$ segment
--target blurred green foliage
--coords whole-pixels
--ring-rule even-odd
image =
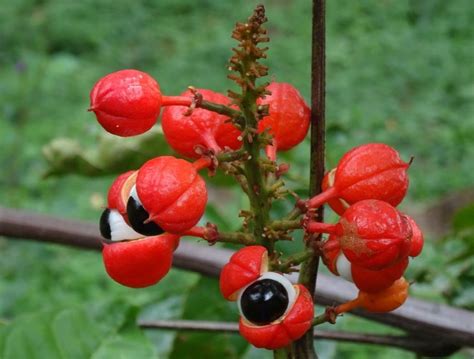
[[[155,75],[166,94],[177,94],[190,85],[224,91],[232,85],[226,78],[226,64],[233,42],[229,36],[235,21],[246,19],[256,2],[252,1],[172,0],[149,1],[105,0],[4,0],[0,2],[0,159],[2,174],[0,178],[0,205],[82,219],[97,220],[112,176],[89,178],[74,176],[42,178],[47,173],[60,174],[42,158],[42,148],[55,140],[45,152],[55,162],[84,168],[87,175],[98,175],[140,165],[129,155],[136,150],[136,139],[100,139],[102,130],[87,111],[88,93],[96,80],[105,74],[123,68],[137,68]],[[473,60],[474,10],[471,0],[368,0],[360,1],[340,0],[327,3],[327,166],[334,166],[341,154],[356,144],[379,140],[397,147],[406,158],[414,154],[409,198],[402,207],[407,212],[454,190],[474,184],[471,160],[474,155],[474,71]],[[105,358],[126,357],[146,358],[151,357],[187,358],[199,351],[209,358],[263,358],[266,353],[249,347],[240,337],[224,334],[196,334],[161,331],[142,333],[129,324],[135,318],[133,308],[138,306],[142,317],[235,320],[236,308],[219,298],[216,282],[174,269],[161,285],[139,291],[123,288],[107,279],[98,254],[34,243],[19,243],[0,239],[0,317],[13,324],[0,326],[0,357],[28,358],[45,353],[42,357],[81,357]],[[456,216],[454,233],[438,244],[428,242],[423,256],[412,263],[408,277],[418,281],[413,288],[417,296],[474,308],[473,269],[473,208]],[[294,84],[309,99],[310,71],[311,0],[266,0],[271,40],[268,63],[273,78]],[[318,342],[321,358],[412,357],[409,353],[387,348]],[[235,228],[239,223],[232,219],[245,202],[238,190],[231,189],[224,202],[211,204],[206,217],[224,228]],[[283,157],[293,165],[287,183],[300,194],[306,194],[308,171],[308,141]],[[393,331],[378,325],[347,316],[336,326],[350,330]],[[69,152],[96,164],[95,168],[57,156],[66,146],[58,138],[68,138]],[[155,143],[139,150],[140,156],[150,156],[151,148],[162,149],[160,139]],[[289,204],[279,203],[273,213],[277,216],[289,209]],[[51,352],[17,352],[39,346]],[[295,251],[294,246],[285,244],[284,250]],[[112,163],[100,161],[121,158]]]

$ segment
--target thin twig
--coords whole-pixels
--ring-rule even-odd
[[[398,347],[407,350],[425,353],[430,350],[433,344],[422,340],[414,336],[390,335],[380,335],[361,333],[356,333],[340,331],[331,331],[313,330],[312,337],[317,340],[329,340],[378,345]],[[238,333],[239,329],[238,323],[209,321],[181,320],[142,320],[137,324],[144,329],[162,329],[206,332],[233,333]],[[451,349],[444,352],[451,352]]]

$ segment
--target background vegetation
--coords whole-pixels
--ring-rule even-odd
[[[56,137],[69,137],[90,151],[103,131],[87,112],[89,91],[97,79],[105,74],[123,68],[136,68],[153,74],[166,94],[177,94],[190,85],[224,91],[232,85],[226,78],[226,64],[233,42],[229,36],[235,21],[245,19],[255,5],[255,1],[169,0],[150,1],[97,0],[0,0],[0,169],[0,205],[97,222],[112,175],[90,178],[72,175],[43,178],[49,168],[41,149]],[[353,146],[370,141],[384,141],[398,148],[406,159],[414,155],[409,196],[401,208],[409,214],[422,214],[427,206],[454,192],[464,190],[474,184],[474,93],[473,40],[474,6],[470,0],[370,0],[358,1],[340,0],[327,3],[327,79],[328,167],[334,166],[341,154]],[[237,320],[236,307],[220,298],[216,281],[174,269],[161,285],[138,291],[119,286],[107,278],[98,254],[49,245],[14,242],[0,238],[0,358],[153,358],[188,358],[199,352],[206,358],[264,358],[264,353],[251,348],[239,336],[179,333],[166,331],[142,332],[133,325],[136,316],[165,319],[170,318]],[[412,264],[408,277],[417,282],[412,291],[415,296],[474,309],[474,205],[458,210],[453,229],[441,239],[437,232],[429,236],[424,254]],[[267,7],[271,40],[268,63],[275,80],[293,83],[309,99],[311,10],[310,0],[262,0]],[[244,204],[238,192],[225,181],[212,179],[214,197],[226,195],[225,206],[210,204],[206,219],[234,229],[238,221],[230,220]],[[412,357],[410,353],[379,347],[317,342],[321,358]],[[284,158],[294,166],[290,181],[300,194],[305,195],[308,173],[308,141]],[[353,330],[393,331],[346,315],[336,327]],[[283,204],[275,209],[275,214],[286,209]],[[131,139],[120,142],[126,147]]]

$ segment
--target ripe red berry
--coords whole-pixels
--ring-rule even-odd
[[[126,208],[131,189],[135,183],[137,172],[132,170],[124,173],[117,177],[109,189],[107,199],[107,207],[110,209],[115,209],[128,221],[127,217]]]
[[[223,268],[220,275],[220,290],[225,299],[233,301],[237,300],[238,292],[247,285],[260,277],[262,273],[268,271],[268,253],[266,248],[262,246],[247,246],[234,253],[227,264]]]
[[[207,201],[207,189],[204,181],[197,172],[195,166],[187,161],[170,156],[161,156],[148,161],[139,169],[135,187],[132,191],[127,206],[128,217],[132,226],[136,231],[145,235],[153,235],[165,232],[177,234],[182,233],[194,226],[203,215]]]
[[[398,152],[387,144],[373,143],[359,146],[354,148],[348,152],[342,157],[337,166],[333,186],[308,201],[308,208],[316,208],[331,199],[339,198],[350,204],[367,199],[377,199],[387,202],[396,207],[403,199],[406,193],[408,186],[408,180],[407,171],[409,164],[402,161]]]
[[[405,217],[392,206],[385,202],[377,200],[367,200],[358,202],[347,209],[336,225],[332,225],[316,222],[312,222],[307,225],[307,231],[314,232],[331,233],[335,235],[344,254],[351,263],[370,270],[377,270],[389,267],[406,258],[410,250],[412,233],[410,225]]]
[[[149,75],[137,70],[129,69],[115,72],[107,75],[99,80],[94,86],[90,94],[90,110],[95,113],[98,121],[106,131],[116,135],[125,137],[137,135],[148,131],[155,123],[159,115],[162,104],[162,97],[158,83]]]
[[[409,259],[405,258],[391,266],[380,270],[369,270],[351,263],[350,263],[342,252],[336,236],[331,234],[323,246],[323,261],[330,271],[334,274],[354,283],[359,290],[366,292],[372,293],[380,291],[389,287],[398,279],[402,277],[408,265]]]
[[[288,308],[285,314],[276,320],[264,325],[258,325],[251,322],[243,316],[240,318],[239,325],[240,334],[249,342],[257,348],[265,348],[271,350],[284,347],[303,336],[311,326],[314,314],[314,305],[311,295],[305,287],[301,285],[294,286],[296,292],[294,301],[290,303]]]
[[[122,285],[134,288],[140,288],[150,286],[155,284],[167,274],[171,266],[173,252],[179,240],[179,236],[168,234],[162,234],[162,235],[134,240],[109,244],[105,243],[102,254],[105,268],[110,277]]]
[[[222,115],[206,110],[198,108],[194,109],[191,115],[186,115],[188,108],[184,106],[170,106],[164,109],[162,117],[162,127],[167,141],[172,148],[181,155],[192,158],[197,158],[201,156],[196,152],[197,146],[201,146],[206,149],[213,150],[215,154],[227,147],[234,150],[241,147],[242,142],[238,139],[241,133],[229,120],[227,116]],[[203,95],[203,99],[212,102],[225,105],[229,105],[230,101],[227,97],[219,93],[204,89],[199,89],[198,92]],[[193,93],[189,90],[181,94],[181,96],[192,98]]]
[[[287,83],[279,83],[273,82],[266,88],[272,93],[264,98],[258,100],[257,105],[269,105],[269,115],[265,117],[259,122],[258,127],[259,132],[263,132],[267,128],[273,137],[273,151],[268,149],[266,153],[271,153],[270,158],[274,161],[274,153],[278,150],[288,150],[294,147],[304,140],[309,128],[310,120],[310,110],[300,93],[291,85]]]
[[[135,181],[136,171],[129,171],[117,177],[109,189],[108,196],[108,203],[107,207],[103,212],[100,218],[100,230],[101,234],[106,240],[115,241],[129,240],[141,238],[144,236],[134,231],[128,224],[128,217],[126,211],[126,204],[129,196],[130,190]]]

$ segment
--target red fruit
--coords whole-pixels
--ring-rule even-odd
[[[148,131],[155,123],[159,115],[162,104],[162,97],[158,83],[149,75],[143,72],[136,70],[130,69],[115,72],[107,75],[99,80],[94,86],[90,94],[90,110],[94,111],[99,122],[105,130],[113,134],[124,137],[137,135]]]
[[[206,110],[198,108],[194,109],[191,115],[185,115],[188,110],[186,106],[169,106],[163,111],[162,120],[162,125],[166,140],[175,151],[184,156],[192,158],[199,158],[200,156],[196,151],[196,146],[201,146],[206,149],[213,150],[215,154],[228,147],[234,150],[240,148],[243,143],[237,139],[242,134],[229,120],[227,116],[222,115]],[[198,92],[203,95],[204,100],[210,101],[218,104],[229,105],[230,101],[227,97],[219,93],[204,89],[199,89]],[[193,94],[189,89],[180,96],[192,98]]]
[[[377,200],[366,200],[356,203],[347,209],[337,225],[333,225],[316,222],[312,222],[307,225],[308,232],[331,233],[335,235],[344,254],[351,263],[370,270],[377,270],[389,267],[407,257],[410,250],[412,231],[407,219],[388,203]]]
[[[409,283],[402,277],[393,283],[390,287],[375,293],[369,293],[362,291],[360,291],[357,298],[351,301],[338,306],[335,310],[337,314],[340,314],[360,307],[370,312],[379,313],[389,312],[394,310],[401,306],[406,300],[408,296]]]
[[[372,271],[356,265],[352,264],[351,268],[352,280],[359,290],[369,293],[375,293],[390,287],[395,281],[402,277],[407,267],[409,262],[408,258],[405,258],[397,263],[387,268],[376,271]]]
[[[331,199],[339,198],[345,201],[349,204],[368,199],[376,199],[384,201],[396,206],[402,201],[406,193],[408,186],[408,180],[407,171],[409,164],[402,161],[398,152],[394,149],[386,144],[371,143],[355,147],[344,155],[339,162],[335,173],[334,184],[325,191],[309,200],[307,204],[309,208],[316,208]]]
[[[310,120],[310,110],[300,93],[291,85],[287,83],[279,83],[273,82],[266,88],[272,93],[264,98],[257,101],[258,105],[269,105],[269,115],[263,118],[258,125],[258,131],[262,132],[267,128],[273,137],[273,146],[278,150],[288,150],[294,147],[304,140],[309,128]]]
[[[141,205],[148,215],[148,220],[154,223],[162,230],[170,233],[179,234],[184,232],[194,226],[203,215],[207,201],[207,189],[204,181],[199,175],[195,167],[190,163],[184,160],[169,156],[161,156],[148,161],[139,169],[136,181],[136,192]],[[140,229],[135,226],[129,206],[127,206],[128,215],[133,228],[139,233]]]
[[[328,203],[332,210],[338,214],[338,215],[342,215],[349,206],[349,204],[342,199],[340,198],[333,198],[328,200]],[[330,171],[326,173],[323,179],[322,186],[322,190],[323,192],[334,186],[334,181],[335,175],[337,168],[335,168]]]
[[[103,253],[103,261],[107,272],[111,278],[122,285],[134,288],[140,288],[150,286],[155,284],[167,274],[171,266],[173,252],[179,237],[175,235],[168,234],[164,234],[159,236],[149,237],[132,241],[104,244]]]
[[[404,216],[410,224],[412,231],[411,246],[409,254],[412,257],[417,257],[422,251],[424,244],[424,238],[423,234],[421,230],[417,224],[410,216],[406,215],[404,215]]]
[[[408,258],[404,258],[392,266],[379,270],[369,270],[351,263],[347,259],[341,251],[336,235],[330,235],[328,239],[323,246],[323,261],[330,271],[334,274],[340,276],[349,281],[353,282],[359,290],[372,293],[380,291],[389,287],[398,279],[403,275],[408,265]]]
[[[240,334],[249,342],[253,345],[259,348],[265,348],[271,350],[284,347],[303,336],[304,333],[311,327],[314,314],[314,306],[312,298],[310,294],[304,286],[300,285],[293,286],[297,292],[297,296],[295,302],[285,315],[270,324],[261,326],[254,325],[241,316],[239,324]]]
[[[126,210],[127,203],[130,193],[131,189],[135,183],[137,171],[129,171],[118,176],[109,189],[107,200],[108,205],[106,206],[110,209],[116,209],[126,219],[127,215]]]
[[[268,269],[268,253],[266,248],[262,246],[249,246],[241,249],[233,254],[228,263],[223,268],[220,275],[220,290],[225,299],[232,301],[236,300],[240,290],[260,277],[262,273],[266,272]]]

